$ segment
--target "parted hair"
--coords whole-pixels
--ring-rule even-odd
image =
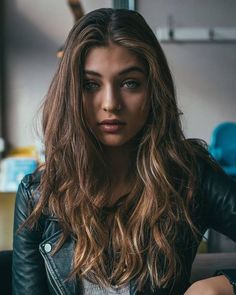
[[[30,217],[29,222],[33,225],[44,211],[57,216],[63,230],[62,236],[58,244],[57,251],[69,236],[73,236],[75,243],[73,259],[73,268],[69,278],[84,277],[103,286],[114,284],[122,286],[135,279],[137,283],[137,289],[141,291],[148,282],[153,288],[167,285],[176,280],[185,272],[182,262],[183,249],[179,241],[180,236],[190,248],[199,237],[192,219],[192,213],[196,205],[195,198],[198,183],[197,170],[197,154],[205,153],[199,142],[185,139],[182,129],[172,76],[162,49],[154,34],[142,16],[134,11],[119,9],[102,8],[89,13],[76,23],[70,32],[65,45],[64,53],[44,101],[42,121],[46,158],[39,188],[41,195],[39,202]],[[112,191],[107,159],[102,146],[90,131],[86,121],[83,103],[84,79],[84,66],[87,55],[90,49],[101,46],[107,46],[112,43],[127,48],[144,62],[147,69],[150,107],[150,112],[144,127],[133,140],[134,147],[129,166],[129,174],[132,181],[132,189],[111,213],[105,210],[110,191]],[[107,223],[108,216],[110,221],[108,228]]]

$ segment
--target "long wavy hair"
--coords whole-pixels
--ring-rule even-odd
[[[191,216],[196,205],[194,197],[197,189],[197,154],[204,153],[201,145],[185,138],[181,127],[180,112],[177,106],[173,81],[165,56],[153,32],[139,13],[133,11],[104,8],[88,13],[73,27],[66,42],[64,53],[43,104],[43,116],[42,121],[45,144],[46,159],[41,179],[40,187],[41,197],[30,218],[31,222],[36,222],[44,210],[58,217],[62,230],[62,235],[57,247],[57,251],[71,234],[75,241],[72,271],[70,277],[84,277],[103,286],[114,284],[122,286],[135,279],[137,283],[137,289],[141,291],[148,282],[153,289],[162,286],[167,286],[170,282],[178,280],[185,270],[183,266],[180,239],[191,247],[193,239],[189,237],[199,238]],[[129,164],[132,183],[132,189],[115,209],[110,213],[105,210],[108,195],[112,189],[107,160],[102,146],[90,131],[85,118],[83,103],[84,67],[86,57],[90,49],[100,46],[107,46],[111,43],[127,48],[146,63],[150,92],[150,113],[146,124],[134,140],[134,156]],[[107,225],[108,216],[112,221]]]

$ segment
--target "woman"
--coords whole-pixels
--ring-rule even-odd
[[[181,294],[196,294],[213,291],[217,294],[233,294],[233,276],[228,273],[189,285],[191,266],[199,243],[206,229],[210,226],[236,240],[236,185],[214,164],[201,144],[193,140],[186,140],[182,132],[172,78],[163,52],[153,33],[139,13],[125,10],[99,9],[86,15],[72,29],[67,40],[63,57],[49,89],[43,108],[43,125],[46,153],[46,163],[36,174],[25,176],[18,190],[15,212],[13,266],[13,288],[15,294]]]

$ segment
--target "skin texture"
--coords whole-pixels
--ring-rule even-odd
[[[84,97],[84,104],[87,123],[99,141],[103,143],[105,146],[114,147],[122,146],[131,140],[145,124],[149,110],[146,71],[144,66],[136,55],[123,47],[112,44],[107,47],[99,47],[91,49],[86,59],[85,66]],[[125,123],[119,131],[114,133],[109,133],[105,132],[99,127],[98,123],[107,119],[118,119]]]
[[[123,47],[111,43],[108,47],[97,47],[90,50],[86,58],[84,69],[85,74],[84,85],[84,106],[86,122],[95,136],[103,145],[109,164],[109,171],[111,178],[113,189],[109,202],[110,206],[120,198],[119,197],[130,191],[130,180],[127,176],[128,170],[128,162],[132,153],[132,140],[144,125],[147,119],[150,107],[147,83],[146,71],[145,67],[136,54]],[[108,119],[117,119],[125,123],[117,132],[111,133],[105,131],[97,124]]]
[[[198,281],[191,285],[191,287],[186,291],[184,295],[200,295],[198,294],[207,295],[233,295],[234,293],[232,285],[230,284],[228,280],[225,276],[221,275],[222,276],[213,277],[206,279]]]

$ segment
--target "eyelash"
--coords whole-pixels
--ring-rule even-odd
[[[99,84],[94,81],[93,81],[87,80],[89,81],[85,81],[85,83],[83,85],[84,90],[89,91],[94,91],[98,89],[99,88]]]
[[[128,80],[124,81],[121,85],[123,86],[126,85],[126,89],[127,88],[131,90],[134,90],[138,88],[140,86],[140,82],[139,82],[135,80]],[[130,85],[129,87],[128,84],[132,84],[132,86]]]
[[[133,90],[137,89],[140,85],[141,83],[135,80],[133,80],[129,79],[131,80],[126,80],[121,83],[120,85],[121,87],[125,87],[127,89]],[[96,91],[99,87],[100,86],[98,82],[88,80],[87,82],[86,80],[83,86],[86,91]],[[130,85],[131,83],[132,85],[132,86]],[[129,83],[129,87],[128,85]]]

